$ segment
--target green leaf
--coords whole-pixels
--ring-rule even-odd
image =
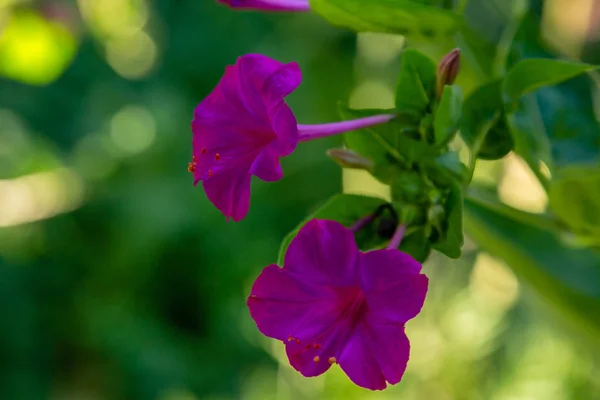
[[[550,206],[554,213],[576,233],[594,238],[596,243],[600,243],[600,165],[571,165],[560,170],[550,183],[549,198]]]
[[[547,188],[547,179],[541,174],[540,161],[542,161],[551,168],[552,164],[551,143],[546,131],[538,105],[535,97],[531,94],[519,99],[516,107],[511,113],[507,113],[506,118],[513,139],[515,152],[520,155],[524,159],[543,185]]]
[[[460,22],[459,16],[451,11],[409,0],[310,0],[311,9],[322,16],[334,25],[345,27],[360,32],[388,32],[403,35],[412,39],[441,40],[449,37],[458,29]]]
[[[458,86],[453,85],[451,86],[445,86],[443,92],[440,103],[436,111],[434,121],[435,143],[439,146],[444,146],[451,141],[458,130],[462,112],[462,89]]]
[[[503,118],[503,104],[501,94],[502,80],[497,80],[479,87],[467,98],[463,104],[460,134],[473,153],[479,158],[493,160],[501,158],[510,152],[515,144]]]
[[[544,179],[539,173],[539,161],[544,158],[552,160],[548,165],[552,174],[555,174],[554,168],[559,168],[574,163],[597,163],[600,158],[600,126],[594,110],[594,85],[592,79],[586,74],[581,74],[558,85],[542,87],[533,93],[523,96],[521,100],[525,99],[525,103],[517,103],[517,113],[521,113],[510,126],[513,137],[532,144],[537,149],[528,154],[523,142],[517,152],[528,156],[527,161],[543,183]],[[515,66],[524,59],[553,58],[552,54],[547,51],[541,33],[541,23],[540,16],[534,13],[528,13],[524,17],[514,38],[508,62],[510,66]],[[527,114],[531,116],[527,121]]]
[[[552,230],[545,229],[526,222],[537,216],[503,206],[508,212],[502,212],[483,203],[474,201],[469,196],[465,201],[465,229],[467,234],[480,248],[505,261],[525,283],[553,305],[552,309],[562,312],[564,316],[572,319],[599,344],[600,332],[600,256],[589,249],[574,249],[565,246]]]
[[[436,65],[430,58],[414,49],[407,49],[402,54],[400,72],[396,92],[396,97],[395,101],[397,110],[422,114],[426,111],[435,93],[436,87]]]
[[[290,243],[297,234],[300,228],[310,220],[314,218],[320,219],[335,220],[347,227],[351,226],[359,219],[373,212],[380,206],[387,202],[379,198],[347,194],[341,194],[333,197],[327,203],[306,219],[295,229],[286,236],[281,245],[278,258],[278,265],[283,265],[285,253]],[[355,235],[359,248],[366,250],[386,242],[387,238],[378,238],[376,232],[376,228],[373,224]]]
[[[445,212],[447,217],[445,230],[444,234],[440,240],[433,243],[432,247],[438,251],[446,255],[451,258],[459,258],[462,253],[462,247],[464,243],[463,228],[463,196],[461,186],[456,182],[454,182],[445,204]]]
[[[503,84],[503,91],[504,97],[507,102],[515,102],[519,97],[543,87],[555,85],[581,74],[599,68],[592,65],[561,60],[553,59],[539,59],[531,58],[516,63],[508,72]]]

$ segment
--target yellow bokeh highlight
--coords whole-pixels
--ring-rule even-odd
[[[532,171],[522,159],[512,153],[504,159],[504,174],[498,187],[499,198],[505,203],[520,210],[535,213],[541,213],[545,211],[548,203],[548,198],[545,191]]]
[[[11,79],[34,85],[46,85],[57,79],[73,59],[77,46],[76,40],[66,27],[58,23],[48,21],[32,11],[20,11],[11,15],[0,39],[0,74]]]
[[[82,15],[90,27],[94,34],[102,38],[110,38],[131,35],[141,30],[145,25],[148,19],[148,9],[144,0],[78,0],[77,2]]]
[[[110,66],[120,75],[129,79],[140,79],[146,77],[151,71],[156,62],[157,56],[157,48],[151,37],[143,31],[138,31],[131,35],[121,37],[110,40],[106,43],[106,48],[107,60]]]
[[[158,53],[156,44],[152,38],[145,29],[149,16],[148,7],[145,0],[77,0],[78,5],[84,20],[92,32],[103,44],[106,50],[106,60],[116,73],[127,79],[141,79],[149,75],[157,60]]]
[[[74,171],[64,168],[51,171],[32,174],[13,179],[0,180],[0,227],[9,227],[46,219],[56,215],[74,210],[82,203],[84,196],[84,187],[82,179]]]

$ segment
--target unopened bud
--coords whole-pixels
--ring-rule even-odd
[[[369,170],[373,168],[374,164],[371,160],[354,151],[347,149],[339,148],[334,149],[327,150],[327,155],[344,168],[362,169]]]
[[[438,98],[442,94],[444,86],[453,84],[459,72],[460,68],[460,49],[456,48],[444,56],[440,62],[438,66],[437,73],[437,88]]]

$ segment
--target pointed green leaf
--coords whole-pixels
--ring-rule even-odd
[[[594,86],[591,78],[582,72],[594,67],[581,64],[571,63],[552,59],[554,56],[546,50],[541,32],[541,21],[539,15],[529,12],[523,19],[514,37],[508,62],[515,79],[505,84],[505,98],[508,102],[507,124],[515,143],[515,151],[524,158],[543,184],[548,187],[547,180],[540,170],[540,161],[544,161],[552,174],[555,175],[555,168],[560,168],[573,163],[596,163],[600,158],[600,127],[594,108],[593,94]],[[531,71],[531,65],[538,62],[552,64],[560,69],[560,74],[554,67],[553,74],[549,79],[547,71]],[[527,78],[519,77],[519,69],[527,67],[528,71]],[[538,89],[532,93],[520,95],[533,89]]]
[[[396,94],[396,107],[398,111],[413,112],[420,114],[425,112],[435,94],[436,86],[436,65],[430,58],[414,49],[408,49],[402,53],[400,72],[397,85]]]
[[[503,105],[501,92],[502,86],[502,80],[497,80],[479,87],[467,97],[463,104],[460,132],[461,137],[478,158],[494,160],[504,157],[514,147],[513,139],[503,119]]]
[[[583,73],[599,68],[593,65],[554,59],[537,59],[533,58],[521,61],[515,64],[508,72],[503,84],[503,91],[506,102],[515,102],[519,97],[543,87],[556,85]]]
[[[506,120],[513,139],[515,152],[520,155],[524,159],[543,185],[546,186],[547,179],[541,174],[540,161],[542,161],[551,168],[552,164],[551,143],[546,131],[535,96],[531,94],[519,99],[515,109],[510,113],[506,113]]]

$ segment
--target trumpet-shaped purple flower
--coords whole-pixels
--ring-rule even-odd
[[[319,125],[298,125],[292,112],[283,99],[301,84],[301,71],[296,63],[283,64],[262,55],[250,54],[239,58],[235,66],[228,66],[223,77],[216,87],[196,108],[191,126],[193,134],[193,158],[187,169],[194,174],[194,185],[201,181],[209,199],[229,220],[240,221],[248,212],[250,200],[250,183],[252,174],[265,181],[275,181],[284,177],[278,158],[292,154],[299,141],[307,141],[389,121],[395,116],[387,114],[336,123]]]
[[[267,11],[310,11],[309,0],[217,0],[221,3],[226,4],[233,8],[258,10]]]
[[[275,265],[267,266],[255,282],[247,302],[251,315],[263,335],[284,341],[290,364],[304,376],[317,376],[328,370],[336,362],[355,384],[373,390],[386,389],[386,383],[395,384],[401,380],[408,362],[410,346],[405,331],[405,323],[416,316],[422,308],[428,288],[428,278],[421,272],[421,265],[409,255],[396,249],[376,250],[364,253],[358,250],[351,230],[334,221],[312,219],[303,227],[288,248],[283,269]]]

